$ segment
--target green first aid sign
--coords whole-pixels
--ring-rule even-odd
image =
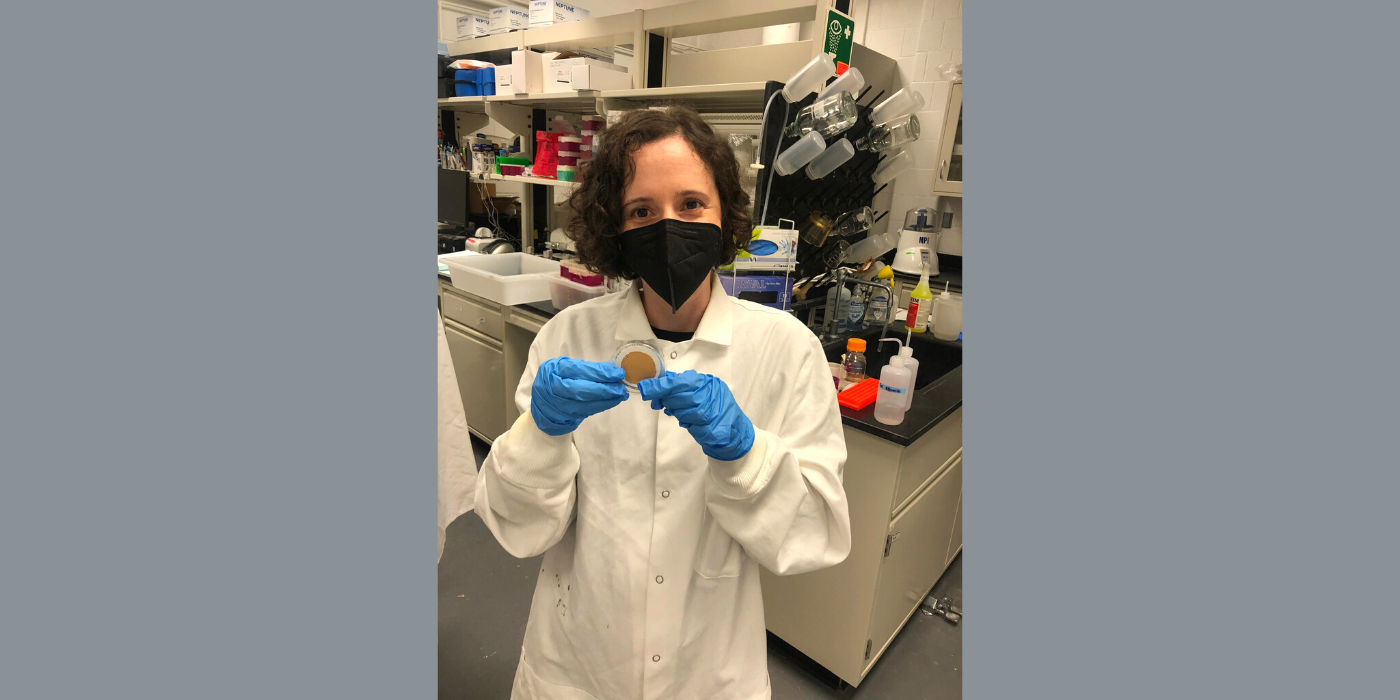
[[[849,66],[853,42],[854,28],[854,21],[851,17],[833,9],[828,12],[825,29],[826,37],[825,41],[824,52],[835,59],[837,75],[844,74]]]

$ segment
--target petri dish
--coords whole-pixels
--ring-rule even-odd
[[[614,355],[612,361],[614,365],[623,369],[626,374],[623,384],[633,391],[637,390],[637,383],[645,379],[660,377],[665,371],[661,353],[649,344],[641,341],[630,341],[621,345]]]

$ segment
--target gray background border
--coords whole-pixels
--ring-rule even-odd
[[[235,3],[9,3],[0,13],[0,65],[6,88],[0,167],[4,249],[0,264],[4,348],[0,384],[0,693],[10,697],[430,697],[435,694],[433,351],[427,233],[432,217],[431,3],[251,2]],[[1393,693],[1395,594],[1395,216],[1394,4],[969,2],[965,8],[971,165],[968,169],[965,688],[967,698],[1372,697]]]

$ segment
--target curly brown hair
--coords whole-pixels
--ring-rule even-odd
[[[634,174],[633,156],[640,147],[673,135],[681,135],[706,165],[714,180],[719,197],[722,235],[721,264],[728,265],[752,237],[753,224],[748,210],[751,200],[740,184],[737,160],[728,144],[716,134],[693,108],[678,105],[634,109],[624,114],[617,123],[605,129],[590,161],[584,162],[579,171],[579,182],[569,200],[573,216],[567,226],[567,235],[573,240],[579,261],[593,271],[611,277],[632,280],[640,276],[622,259],[620,239],[624,191]]]

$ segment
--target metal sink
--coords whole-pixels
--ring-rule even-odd
[[[915,379],[915,390],[922,389],[961,365],[962,347],[960,343],[938,340],[929,333],[912,335],[913,357],[919,361],[918,373]],[[850,337],[866,339],[867,376],[878,377],[881,369],[888,364],[889,360],[898,350],[899,344],[891,342],[877,343],[881,335],[879,329],[873,329]],[[824,343],[824,349],[829,362],[839,362],[846,351],[846,339]],[[891,331],[886,334],[887,338],[896,337],[902,342],[904,338],[903,334]]]

